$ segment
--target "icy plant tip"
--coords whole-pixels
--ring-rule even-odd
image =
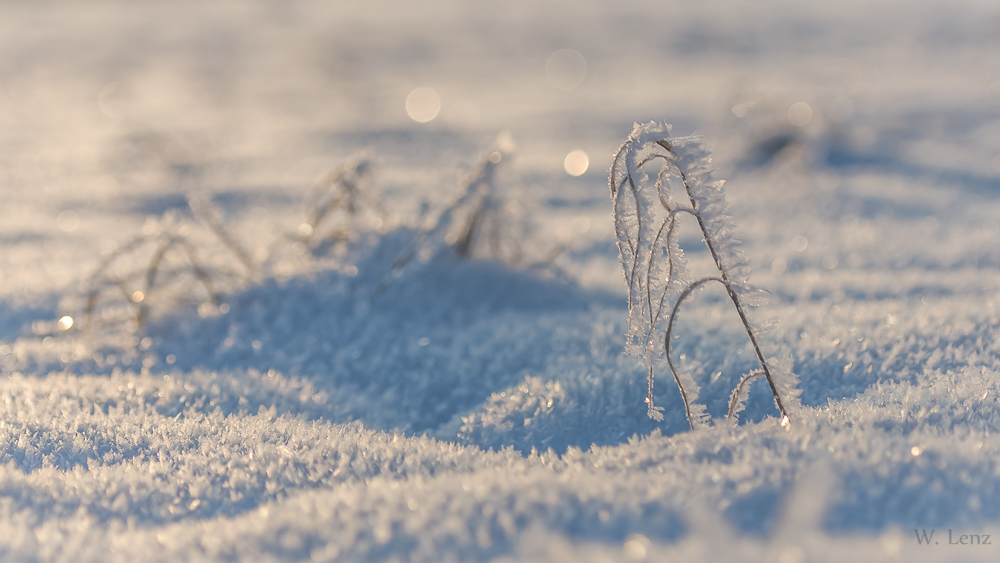
[[[796,405],[800,391],[788,360],[779,361],[766,354],[747,307],[761,292],[747,283],[751,268],[734,235],[735,225],[728,213],[722,181],[713,180],[710,154],[699,136],[670,138],[670,126],[664,123],[638,124],[615,154],[609,172],[609,186],[613,201],[617,244],[628,290],[629,322],[627,344],[630,351],[642,356],[648,373],[648,393],[645,400],[650,418],[663,420],[662,409],[653,402],[654,364],[664,357],[679,390],[691,429],[709,420],[703,405],[696,403],[699,389],[692,375],[678,372],[671,356],[672,333],[680,306],[697,290],[714,283],[722,285],[732,302],[753,348],[760,367],[744,375],[733,389],[727,418],[734,419],[744,407],[751,382],[761,375],[767,381],[784,427],[789,426],[789,409]],[[685,214],[695,219],[718,272],[696,279],[688,278],[684,256],[677,242],[678,219]]]

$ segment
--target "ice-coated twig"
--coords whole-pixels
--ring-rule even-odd
[[[745,402],[748,396],[749,388],[747,384],[757,377],[763,375],[763,370],[756,369],[743,376],[732,392],[727,413],[727,417],[732,419],[745,408]]]
[[[650,418],[662,420],[662,409],[653,402],[654,360],[663,354],[682,396],[688,422],[693,430],[705,417],[703,407],[696,405],[698,387],[691,376],[679,373],[670,354],[674,323],[681,304],[699,288],[711,282],[718,282],[724,287],[738,314],[761,367],[742,378],[734,390],[728,416],[733,417],[739,412],[748,382],[760,374],[767,380],[784,426],[789,422],[788,409],[779,388],[794,389],[794,375],[788,370],[781,374],[789,382],[779,382],[760,344],[758,334],[751,322],[743,298],[753,289],[745,282],[751,270],[734,234],[734,224],[727,211],[722,181],[712,179],[710,153],[698,136],[670,138],[670,125],[652,122],[636,126],[614,156],[609,174],[609,186],[614,205],[615,230],[624,276],[628,286],[629,322],[627,340],[630,351],[641,343],[641,354],[646,364],[648,381],[647,412]],[[686,282],[684,256],[676,240],[677,220],[682,213],[692,216],[697,223],[719,275]],[[659,165],[655,181],[650,181],[644,167]],[[661,329],[664,312],[672,300],[665,330]],[[674,201],[674,189],[684,201],[687,205]],[[677,189],[671,183],[671,179],[680,185]]]
[[[486,230],[489,253],[500,258],[500,199],[496,196],[495,176],[498,166],[511,156],[516,146],[508,132],[502,132],[496,139],[461,184],[458,196],[439,215],[433,225],[420,231],[412,242],[399,254],[388,272],[373,293],[373,298],[378,298],[424,248],[438,244],[442,241],[451,246],[459,257],[465,259],[472,257],[482,234]],[[491,228],[484,229],[488,223]]]
[[[246,269],[250,277],[256,277],[259,272],[259,265],[241,243],[231,233],[224,225],[217,211],[208,198],[190,196],[188,200],[188,205],[195,217],[205,224],[216,236],[219,240],[237,259]]]
[[[327,243],[348,243],[357,238],[359,233],[365,229],[382,230],[387,223],[388,215],[372,189],[374,164],[366,152],[360,152],[350,157],[336,167],[328,171],[312,188],[305,199],[306,217],[297,227],[278,236],[268,247],[265,255],[273,260],[282,250],[292,245],[300,243],[317,255]]]
[[[197,246],[190,234],[196,223],[175,213],[167,213],[151,232],[138,236],[108,253],[100,261],[86,281],[84,293],[84,305],[79,326],[85,334],[92,334],[100,328],[97,317],[115,326],[126,322],[125,332],[136,332],[145,326],[149,320],[151,302],[164,299],[164,294],[168,292],[173,299],[185,299],[193,296],[189,287],[178,288],[175,281],[187,276],[202,288],[207,298],[204,302],[215,308],[220,307],[219,283],[224,276],[218,269],[199,259]],[[203,217],[202,221],[221,239],[228,234],[223,230],[214,230]],[[239,253],[231,246],[223,244],[241,262]],[[130,311],[124,319],[115,311]],[[140,270],[134,266],[135,262],[146,264]],[[122,275],[115,270],[122,267],[128,269]],[[199,209],[208,213],[203,202]]]
[[[339,211],[343,213],[346,221],[326,237],[336,240],[344,240],[349,238],[366,212],[373,216],[373,222],[380,228],[383,224],[387,215],[381,204],[371,191],[373,163],[366,153],[362,152],[351,156],[338,167],[328,172],[312,189],[306,200],[308,229],[300,227],[300,234],[308,246],[312,247],[322,241],[323,237],[321,233],[324,224]]]

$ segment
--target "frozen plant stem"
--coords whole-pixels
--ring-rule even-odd
[[[235,257],[249,270],[248,257],[235,240],[224,240],[229,236],[206,201],[192,202],[193,218],[170,212],[161,217],[150,232],[138,236],[104,256],[85,283],[84,303],[79,330],[94,338],[101,332],[120,330],[121,335],[132,335],[143,329],[151,319],[152,303],[194,301],[218,310],[221,303],[221,292],[227,278],[236,283],[243,278],[224,274],[222,269],[200,258],[198,240],[190,233],[198,223],[192,219],[200,218]]]
[[[458,196],[438,216],[434,224],[419,231],[414,241],[398,255],[390,270],[373,293],[372,298],[377,299],[386,291],[391,283],[400,276],[409,263],[425,248],[435,254],[441,251],[441,239],[452,249],[460,259],[472,259],[476,253],[476,248],[485,236],[488,251],[493,257],[502,259],[501,236],[501,201],[497,194],[495,177],[498,167],[512,155],[516,145],[508,132],[501,132],[494,141],[476,166],[461,183]],[[521,250],[515,246],[511,259],[517,261]]]
[[[188,200],[188,204],[194,216],[202,221],[218,239],[239,261],[247,271],[248,275],[253,278],[258,275],[258,265],[244,247],[229,231],[224,225],[209,198],[190,196]]]
[[[363,152],[351,156],[341,164],[326,173],[313,187],[306,199],[306,218],[297,228],[285,233],[272,242],[264,252],[264,267],[272,266],[281,251],[296,244],[303,245],[316,257],[330,250],[331,245],[340,245],[342,249],[355,240],[364,232],[371,230],[382,232],[388,222],[389,217],[373,192],[373,161]]]
[[[750,340],[761,367],[762,372],[770,387],[777,407],[785,422],[788,417],[762,351],[740,299],[728,277],[726,270],[700,212],[698,201],[693,195],[684,170],[678,168],[678,172],[685,190],[689,198],[696,219],[702,232],[706,244],[720,273],[720,278],[706,278],[689,286],[677,301],[672,311],[665,339],[666,356],[673,373],[675,370],[669,352],[672,325],[679,307],[684,298],[703,282],[718,281],[724,286],[737,311]],[[673,152],[670,144],[665,140],[661,140],[656,142],[669,153]]]
[[[740,318],[761,367],[743,377],[733,390],[728,413],[732,419],[742,408],[748,385],[756,377],[762,374],[767,381],[784,427],[790,421],[781,388],[795,396],[794,375],[790,371],[782,376],[788,380],[782,386],[762,348],[745,306],[745,297],[756,291],[746,283],[750,267],[732,235],[734,225],[727,213],[722,182],[711,179],[710,154],[698,137],[669,138],[669,125],[652,123],[637,125],[613,158],[609,181],[615,212],[616,235],[625,277],[629,287],[629,325],[628,344],[631,349],[640,338],[648,379],[648,416],[662,421],[662,409],[653,402],[654,360],[661,354],[665,356],[684,403],[686,417],[692,429],[707,418],[702,405],[696,405],[698,387],[693,378],[677,370],[670,353],[675,320],[681,305],[698,289],[712,282],[720,283],[724,287]],[[683,253],[675,239],[678,216],[683,213],[694,216],[719,275],[686,281]],[[652,186],[642,168],[653,162],[662,163]],[[680,185],[689,206],[680,205],[674,201],[672,180]],[[671,302],[669,317],[662,335],[660,329],[666,305]]]

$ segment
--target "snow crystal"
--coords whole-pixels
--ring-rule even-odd
[[[992,3],[923,1],[875,6],[855,0],[821,6],[779,0],[714,6],[663,3],[467,6],[448,0],[419,3],[176,4],[153,0],[115,8],[67,3],[0,5],[0,250],[0,561],[993,561],[1000,536],[1000,265],[996,98],[990,59]],[[740,298],[749,303],[782,397],[798,403],[784,426],[767,385],[759,376],[741,387],[739,423],[723,422],[740,379],[760,366],[725,288],[715,283],[692,295],[673,326],[672,356],[709,422],[691,431],[677,386],[656,385],[652,399],[664,419],[646,417],[647,371],[643,320],[656,311],[648,292],[667,290],[664,263],[637,267],[624,284],[619,258],[654,252],[659,193],[618,199],[618,224],[599,173],[636,120],[631,143],[671,137],[700,189],[695,198]],[[715,266],[688,211],[677,212],[681,233],[669,244],[687,260],[677,279],[691,282]],[[466,253],[452,248],[479,211],[525,224]],[[85,330],[86,283],[104,255],[121,261],[100,271],[102,332]],[[587,62],[572,90],[551,87],[547,58],[567,51]],[[419,124],[406,115],[408,93],[435,91],[441,118]],[[195,252],[171,254],[147,285],[152,256],[171,237]],[[570,150],[589,156],[589,172],[570,176],[563,165]],[[341,199],[336,178],[364,184],[364,199]],[[615,186],[627,185],[626,166],[610,169]],[[633,169],[651,152],[622,152]]]

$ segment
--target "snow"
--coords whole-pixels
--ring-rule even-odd
[[[734,2],[609,4],[596,2],[418,3],[176,2],[0,4],[0,492],[0,559],[7,561],[864,561],[993,561],[1000,536],[1000,159],[997,9],[992,2]],[[672,122],[674,136],[700,135],[712,153],[740,246],[753,267],[748,282],[770,293],[753,315],[768,350],[787,353],[802,396],[785,429],[765,383],[754,381],[738,424],[724,421],[732,388],[757,360],[722,288],[708,287],[684,304],[673,345],[679,368],[700,386],[698,400],[715,422],[691,431],[664,362],[655,363],[661,422],[646,417],[646,367],[625,351],[630,319],[607,183],[611,156],[637,123]],[[307,222],[310,186],[360,153],[371,159],[371,189],[386,213],[367,222],[350,246],[271,245]],[[99,332],[80,332],[87,281],[104,256],[120,254],[104,280],[130,291],[103,294],[100,310],[125,309],[164,232],[185,237],[220,293],[210,307],[183,253],[165,255],[163,292],[149,292],[147,323],[133,335],[124,316]],[[488,198],[503,251],[485,246],[463,261],[448,246],[483,191],[461,200],[463,183],[480,164],[494,174]],[[210,203],[229,236],[268,265],[254,273],[189,210],[188,197]],[[694,280],[713,271],[696,225],[685,215],[677,238]],[[549,83],[550,56],[564,48],[583,56],[583,84]],[[424,124],[407,117],[407,95],[429,87],[440,97],[440,113]],[[591,167],[579,177],[567,175],[563,160],[573,150],[586,151]],[[146,250],[122,251],[138,236],[150,237]],[[392,268],[406,249],[417,249],[405,268]],[[66,314],[77,324],[64,332],[56,322]]]

